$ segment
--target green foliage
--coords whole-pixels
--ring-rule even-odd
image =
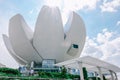
[[[52,78],[61,78],[61,73],[57,72],[51,72]]]
[[[88,80],[90,79],[93,80],[100,80],[100,78],[99,77],[95,78],[97,77],[89,77]]]
[[[69,74],[68,75],[67,70],[64,66],[61,68],[61,72],[49,72],[39,71],[38,74],[40,76],[19,76],[21,75],[17,69],[5,68],[0,68],[0,76],[5,76],[5,77],[1,79],[3,80],[9,80],[6,76],[15,78],[13,77],[17,76],[21,79],[19,80],[25,80],[32,79],[30,80],[38,78],[49,79],[62,79],[60,80],[65,79],[70,79],[79,78],[80,76],[79,75],[75,75]]]
[[[79,80],[80,76],[79,75],[67,74],[67,79],[71,79],[78,78]]]
[[[0,73],[4,74],[5,76],[5,74],[10,76],[19,75],[20,75],[19,71],[16,69],[8,68],[2,67],[4,68],[0,68]]]
[[[61,76],[58,74],[60,73],[50,72],[38,72],[39,76],[42,78],[53,78]]]
[[[77,75],[67,74],[67,72],[64,76],[62,72],[61,73],[59,72],[38,72],[39,76],[42,78],[47,78],[60,79],[70,79],[79,78],[81,76]]]
[[[61,74],[65,75],[67,72],[67,70],[65,66],[62,66],[61,69]]]
[[[103,74],[103,80],[107,80],[105,76]]]
[[[48,78],[51,74],[47,72],[38,72],[39,76],[42,78]]]
[[[85,67],[83,67],[83,71],[84,79],[87,80],[88,80],[88,78],[87,71]]]
[[[63,78],[67,78],[67,74],[66,76],[67,73],[67,70],[65,66],[62,66],[61,69],[61,77]]]

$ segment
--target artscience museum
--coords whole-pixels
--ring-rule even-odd
[[[18,14],[14,15],[9,21],[9,27],[8,36],[4,34],[3,35],[4,42],[6,46],[6,47],[11,55],[19,64],[23,65],[27,65],[31,68],[29,69],[33,69],[37,71],[44,70],[54,71],[59,72],[60,66],[63,66],[64,64],[64,67],[68,68],[69,73],[71,68],[71,70],[77,70],[79,70],[78,71],[80,75],[79,79],[82,80],[106,80],[103,76],[107,76],[105,75],[110,73],[111,77],[107,79],[108,80],[118,80],[116,72],[120,72],[120,68],[114,65],[108,63],[89,56],[88,56],[81,58],[80,55],[84,47],[86,36],[86,31],[84,23],[82,19],[77,13],[73,12],[71,13],[65,26],[63,26],[63,23],[60,11],[58,7],[56,7],[52,8],[47,6],[43,6],[41,9],[41,10],[36,21],[35,28],[33,32],[31,29],[25,21],[22,15]],[[87,73],[87,69],[88,70],[92,72],[93,76],[92,77],[88,76],[86,78]],[[84,68],[84,72],[83,70]]]
[[[33,32],[30,28],[25,21],[22,15],[18,14],[12,17],[9,21],[9,34],[7,37],[4,33],[3,37],[5,44],[9,52],[12,56],[18,63],[23,65],[30,64],[33,62],[36,64],[47,63],[49,63],[50,59],[54,63],[62,62],[68,60],[78,57],[79,57],[83,48],[84,47],[86,34],[85,27],[83,20],[81,18],[77,13],[73,12],[72,13],[69,18],[66,25],[64,27],[62,21],[61,14],[59,8],[55,7],[56,8],[51,8],[47,6],[43,6],[38,16],[35,26],[35,30]],[[66,30],[63,28],[67,28]]]

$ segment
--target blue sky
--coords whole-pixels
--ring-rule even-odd
[[[79,11],[80,16],[81,15],[85,22],[87,30],[87,35],[91,37],[96,36],[97,33],[101,31],[105,28],[109,29],[108,30],[116,31],[120,31],[116,29],[118,29],[118,26],[116,24],[120,19],[120,14],[119,16],[120,11],[119,8],[117,12],[101,12],[100,8],[99,7],[94,10],[90,11]]]
[[[112,0],[105,1],[107,2],[100,0],[92,0],[93,4],[88,4],[87,2],[90,2],[87,0],[83,1],[84,5],[82,5],[82,0],[80,3],[80,0],[73,1],[73,0],[68,1],[66,0],[58,0],[58,2],[56,1],[54,2],[55,6],[56,6],[60,7],[61,11],[64,15],[65,16],[69,15],[69,11],[73,11],[72,10],[78,13],[82,17],[85,22],[87,33],[88,36],[92,37],[96,36],[97,33],[101,31],[103,30],[101,29],[107,28],[109,30],[116,31],[116,27],[117,28],[119,27],[115,24],[120,20],[120,14],[119,16],[120,10],[120,9],[119,5],[115,7],[114,6],[110,6],[113,7],[113,11],[109,10],[108,11],[106,7],[106,11],[102,11],[101,6],[104,6],[105,3],[107,5],[109,2],[109,7],[111,2],[111,5],[116,5],[115,2],[120,4],[119,0],[112,1]],[[40,1],[38,0],[37,1],[31,0],[21,0],[20,2],[16,0],[8,1],[10,0],[1,0],[0,3],[0,14],[3,18],[5,15],[5,19],[11,19],[9,18],[18,13],[19,13],[23,15],[26,21],[33,29],[35,22],[37,18],[37,16],[41,8],[44,4],[46,5],[50,5],[50,4],[46,2],[50,2],[52,5],[52,0],[45,0]],[[70,4],[69,7],[65,7],[69,4]],[[80,4],[81,6],[79,6]],[[119,31],[118,29],[117,31]],[[85,3],[86,2],[86,5]],[[115,3],[112,3],[113,2]]]
[[[84,21],[84,22],[86,26],[86,31],[87,35],[86,42],[84,49],[81,56],[89,55],[106,61],[114,64],[120,67],[120,25],[120,0],[19,0],[0,0],[0,58],[0,63],[4,63],[6,65],[10,67],[16,67],[14,64],[18,65],[15,61],[10,55],[7,50],[5,46],[2,38],[2,34],[8,34],[8,29],[9,19],[16,14],[18,14],[18,13],[22,15],[30,27],[34,30],[35,24],[38,14],[40,10],[43,5],[56,6],[57,6],[60,8],[62,16],[63,22],[65,24],[68,18],[71,11],[74,11],[80,15]],[[9,63],[8,61],[9,59]]]

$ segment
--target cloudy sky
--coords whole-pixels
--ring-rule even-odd
[[[60,9],[62,16],[64,26],[65,24],[71,11],[74,11],[80,15],[84,21],[85,22],[87,35],[86,42],[84,49],[81,56],[89,55],[106,61],[116,65],[120,67],[120,0],[0,0],[0,63],[2,63],[10,67],[17,67],[18,65],[8,52],[5,46],[2,38],[2,34],[7,34],[8,36],[8,27],[9,19],[16,14],[19,13],[22,15],[28,24],[32,29],[34,32],[34,28],[37,17],[40,10],[43,5],[56,6],[58,6]]]

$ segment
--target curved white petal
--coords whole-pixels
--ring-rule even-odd
[[[40,54],[44,59],[56,59],[57,61],[58,62],[63,59],[63,57],[62,59],[64,53],[60,52],[62,51],[62,44],[64,40],[64,33],[62,21],[60,12],[58,8],[57,7],[53,8],[47,7],[49,6],[44,6],[41,10],[38,17],[36,24],[35,31],[33,39],[33,44]]]
[[[67,52],[67,54],[65,54],[66,59],[69,58],[69,59],[72,58],[79,57],[82,51],[82,50],[84,47],[86,36],[86,32],[84,23],[82,19],[77,13],[73,12],[72,17],[71,15],[67,23],[69,24],[66,24],[70,27],[69,28],[68,32],[66,32],[66,40],[67,42],[70,46]]]
[[[22,58],[28,62],[30,63],[31,61],[40,62],[42,60],[40,56],[34,49],[34,47],[32,47],[32,41],[30,41],[32,37],[32,32],[28,26],[25,22],[25,21],[21,15],[19,14],[18,14],[14,16],[10,19],[9,26],[9,38],[12,45],[14,52],[15,50],[16,55],[20,56]]]
[[[0,69],[1,67],[5,67],[7,66],[1,63],[0,64]]]
[[[26,61],[17,55],[15,53],[13,49],[12,50],[12,46],[9,39],[6,35],[3,35],[3,39],[6,46],[6,47],[13,58],[19,63],[23,65],[27,64],[27,61]]]

